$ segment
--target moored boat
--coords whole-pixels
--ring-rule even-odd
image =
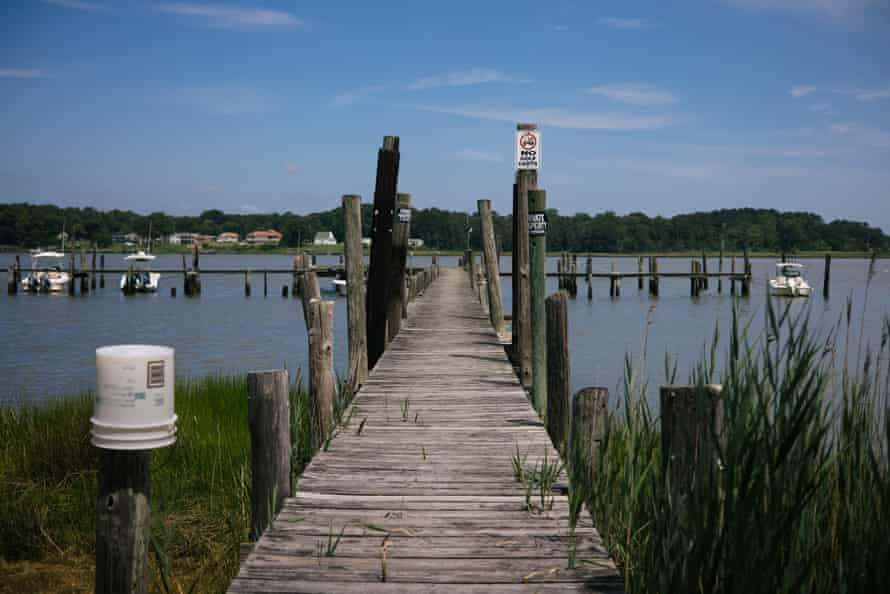
[[[777,268],[777,273],[775,278],[770,280],[770,293],[775,296],[792,297],[808,297],[812,291],[811,287],[802,276],[803,268],[803,264],[795,263],[783,262],[776,264]]]

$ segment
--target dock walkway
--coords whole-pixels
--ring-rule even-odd
[[[308,466],[297,485],[296,496],[286,499],[276,520],[256,544],[230,588],[231,593],[284,592],[335,592],[370,594],[381,592],[622,592],[622,582],[585,510],[576,529],[576,568],[568,570],[570,545],[567,496],[554,492],[550,511],[526,510],[525,488],[515,479],[511,460],[517,449],[531,466],[546,455],[553,462],[557,457],[546,432],[530,404],[483,309],[474,298],[465,272],[442,268],[440,277],[411,307],[408,318],[355,399],[350,420]],[[326,555],[328,544],[343,534],[331,556]],[[530,503],[539,505],[541,495],[536,487]]]

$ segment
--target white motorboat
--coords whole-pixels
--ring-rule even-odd
[[[141,250],[133,254],[128,255],[125,259],[128,265],[132,264],[132,290],[135,292],[154,292],[158,290],[161,273],[150,271],[150,263],[155,260],[155,256]],[[122,290],[126,290],[128,277],[131,273],[129,271],[121,276],[120,286]]]
[[[63,269],[65,256],[64,252],[46,251],[37,251],[31,254],[31,273],[21,281],[23,290],[33,292],[61,292],[66,291],[71,280],[71,275]]]
[[[769,280],[771,295],[789,297],[808,297],[812,291],[811,287],[804,279],[802,275],[803,269],[803,264],[784,262],[776,264],[777,268],[776,278]]]
[[[332,279],[331,283],[335,292],[342,296],[347,296],[347,280],[336,278]]]

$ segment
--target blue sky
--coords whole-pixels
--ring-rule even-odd
[[[510,209],[515,122],[536,121],[542,129],[541,186],[548,190],[548,204],[564,212],[641,211],[651,215],[744,206],[815,211],[827,218],[863,219],[890,232],[890,7],[887,0],[691,0],[687,2],[377,2],[207,1],[3,0],[0,9],[0,202],[24,201],[193,214],[212,207],[230,212],[313,211],[335,207],[346,192],[372,199],[376,153],[384,134],[401,136],[400,190],[413,193],[415,205],[470,210],[484,196],[502,213]]]

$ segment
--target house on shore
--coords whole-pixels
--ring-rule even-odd
[[[240,234],[233,232],[223,232],[216,237],[215,241],[218,243],[238,243],[240,240]]]
[[[195,243],[199,243],[199,239],[200,235],[196,233],[190,233],[187,232],[183,233],[174,233],[166,237],[166,242],[173,245],[191,245]]]
[[[277,245],[283,239],[283,234],[275,230],[256,230],[247,234],[246,241],[249,244],[266,244]]]
[[[337,243],[336,239],[332,231],[326,231],[322,232],[316,232],[313,242],[314,245],[336,245]]]

